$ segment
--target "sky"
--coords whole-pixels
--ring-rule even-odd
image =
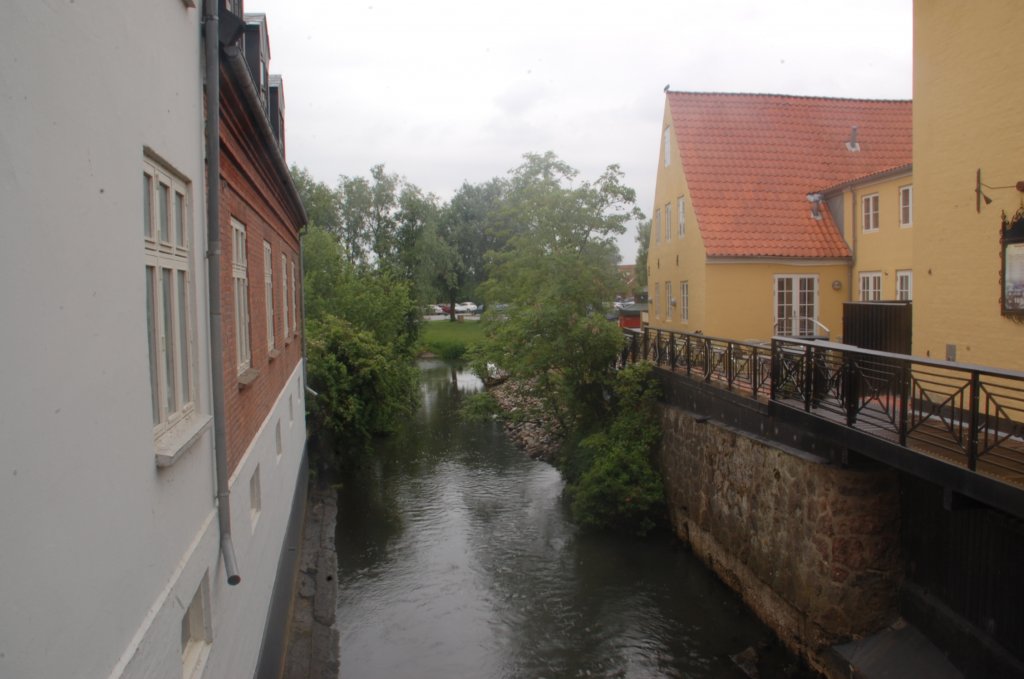
[[[271,72],[284,76],[287,161],[306,169],[318,180],[335,187],[339,176],[366,176],[376,163],[445,201],[465,182],[481,183],[519,166],[524,153],[552,151],[579,171],[579,180],[595,180],[608,165],[619,164],[645,215],[652,211],[666,85],[675,91],[741,92],[905,100],[912,96],[912,0],[636,0],[614,3],[597,0],[245,0],[245,12],[266,12],[271,50]],[[635,260],[636,246],[632,231],[618,240],[625,264]]]

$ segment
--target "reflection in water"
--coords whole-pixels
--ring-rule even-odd
[[[441,361],[423,361],[422,368],[422,408],[398,435],[379,444],[374,461],[340,490],[338,526],[339,585],[338,622],[341,633],[341,676],[347,679],[498,677],[745,677],[728,657],[749,647],[770,645],[771,635],[694,557],[672,540],[644,542],[580,534],[569,522],[561,498],[562,482],[556,469],[528,458],[507,442],[498,423],[461,423],[454,413],[461,395],[483,388],[478,379]],[[761,667],[762,676],[783,676],[779,662],[775,668]]]

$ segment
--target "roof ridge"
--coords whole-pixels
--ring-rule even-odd
[[[775,93],[741,92],[707,91],[683,90],[664,90],[667,95],[679,94],[688,95],[711,96],[747,97],[793,99],[839,101],[902,103],[912,103],[912,99],[874,98],[838,97],[819,95],[802,95]]]

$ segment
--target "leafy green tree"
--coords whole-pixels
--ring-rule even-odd
[[[614,357],[622,338],[615,324],[605,319],[605,311],[618,283],[616,235],[624,233],[626,222],[640,215],[635,206],[635,192],[621,183],[622,172],[613,164],[594,182],[577,182],[577,172],[550,152],[541,155],[527,154],[523,164],[511,173],[509,194],[504,202],[504,216],[517,226],[506,247],[492,257],[489,280],[483,285],[488,299],[501,300],[511,305],[493,326],[476,360],[496,364],[528,386],[567,431],[585,430],[605,415],[606,404],[604,396]]]
[[[644,288],[647,286],[648,276],[648,257],[652,224],[651,220],[642,220],[637,222],[635,238],[638,246],[635,269],[637,287]]]
[[[340,213],[340,202],[334,190],[326,184],[315,180],[306,169],[293,165],[290,169],[291,177],[306,211],[309,222],[336,235],[340,235],[341,218]]]

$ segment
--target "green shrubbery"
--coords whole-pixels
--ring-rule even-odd
[[[647,364],[636,364],[617,373],[612,408],[613,416],[608,425],[601,430],[584,438],[574,450],[565,456],[563,467],[574,521],[586,528],[645,534],[658,524],[664,516],[664,496],[661,476],[652,463],[651,456],[660,439],[661,433],[656,406],[659,390]]]

